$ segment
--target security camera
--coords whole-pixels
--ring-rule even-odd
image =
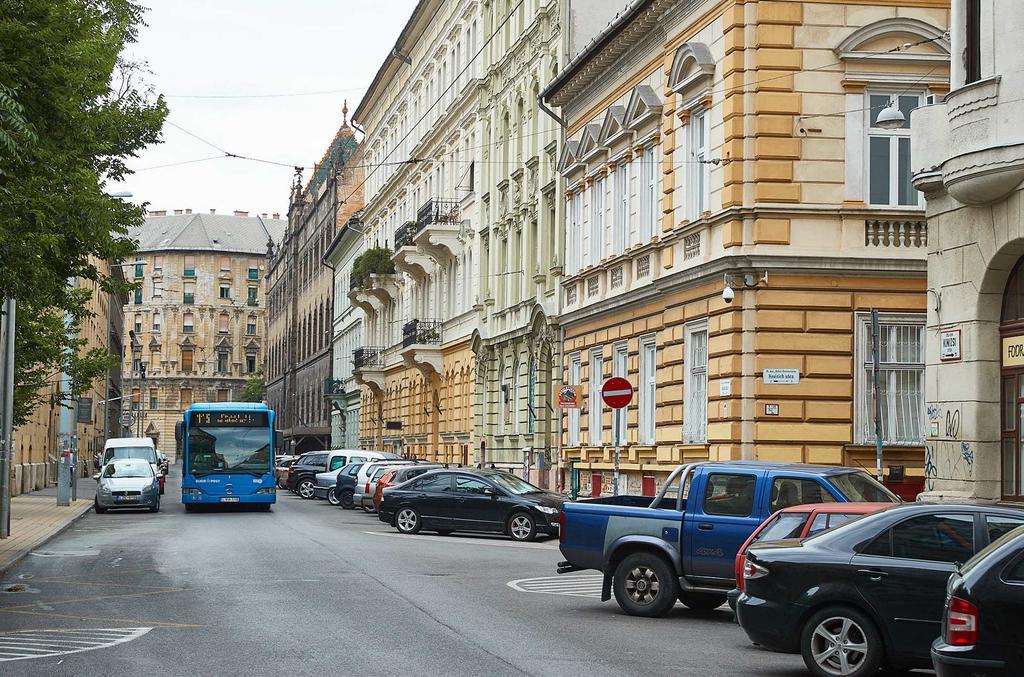
[[[731,286],[725,286],[722,293],[722,298],[725,303],[730,304],[732,303],[735,297],[735,293]]]

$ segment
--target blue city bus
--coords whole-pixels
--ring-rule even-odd
[[[274,426],[275,413],[264,404],[219,402],[194,404],[184,412],[182,421],[177,424],[176,431],[182,463],[182,502],[188,511],[199,505],[226,504],[253,504],[267,511],[276,500],[276,484],[273,469],[275,439]]]

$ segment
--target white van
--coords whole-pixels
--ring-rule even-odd
[[[159,460],[153,439],[147,437],[139,438],[110,438],[105,443],[102,456],[98,461],[98,470],[102,470],[105,465],[116,459],[140,459],[145,460],[151,464],[155,475],[160,478],[160,493],[163,494],[165,479],[159,466]]]

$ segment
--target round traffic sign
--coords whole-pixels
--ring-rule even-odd
[[[627,379],[620,377],[612,377],[603,384],[601,391],[601,395],[605,404],[611,408],[616,409],[624,408],[631,402],[633,395],[633,390],[631,385]]]
[[[128,427],[134,424],[135,418],[133,414],[129,412],[124,412],[120,417],[120,422],[122,426]]]

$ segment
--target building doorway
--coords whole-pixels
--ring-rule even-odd
[[[1000,322],[1001,360],[1001,492],[1002,500],[1024,502],[1024,270],[1022,257],[1013,268],[1004,291]]]

